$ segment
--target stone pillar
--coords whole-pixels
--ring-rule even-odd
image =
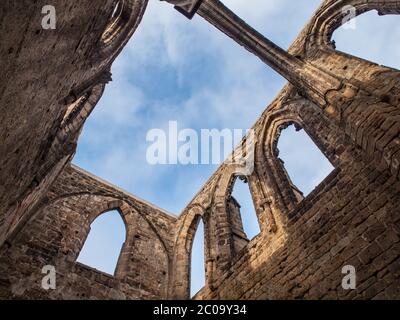
[[[243,225],[241,214],[240,205],[234,197],[230,197],[227,201],[227,205],[229,218],[231,226],[232,237],[234,253],[235,255],[248,244],[249,240],[244,230]]]

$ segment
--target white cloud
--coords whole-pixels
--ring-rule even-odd
[[[144,99],[143,92],[138,88],[130,84],[128,80],[119,78],[119,79],[107,86],[107,94],[105,94],[99,105],[100,106],[93,115],[95,119],[94,120],[100,123],[105,122],[114,124],[118,126],[127,124],[127,122],[135,121],[135,115],[143,106]]]

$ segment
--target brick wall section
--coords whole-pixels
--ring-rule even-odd
[[[240,257],[219,281],[214,291],[206,289],[196,297],[200,299],[292,299],[298,298],[315,299],[327,298],[344,299],[399,298],[400,282],[400,218],[398,214],[399,194],[399,182],[387,175],[381,174],[359,162],[358,164],[333,173],[291,213],[286,233],[275,236],[260,235],[249,244]],[[342,275],[341,270],[344,265],[353,265],[357,272],[357,291],[346,291],[341,288]]]
[[[114,299],[143,299],[166,298],[170,271],[172,238],[170,234],[176,218],[157,208],[110,185],[106,184],[81,170],[69,167],[57,180],[31,221],[26,224],[21,232],[11,241],[10,246],[3,246],[0,256],[1,282],[0,297],[5,298],[77,299]],[[102,213],[112,209],[119,210],[126,226],[127,233],[114,276],[108,275],[78,263],[76,260],[89,232],[91,222]],[[55,265],[57,272],[57,290],[44,291],[40,286],[42,277],[41,270],[44,265]]]

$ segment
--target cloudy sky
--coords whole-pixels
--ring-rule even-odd
[[[150,165],[146,159],[146,151],[151,144],[145,138],[150,129],[159,128],[167,131],[169,121],[177,121],[179,130],[189,128],[199,131],[203,129],[249,129],[285,84],[285,80],[241,47],[198,16],[189,21],[166,3],[155,0],[150,0],[142,22],[131,40],[113,65],[113,82],[108,85],[103,97],[86,124],[79,141],[77,153],[73,163],[176,215],[180,213],[216,168],[216,165]],[[252,26],[283,48],[287,48],[319,5],[321,0],[223,0],[225,4]],[[357,18],[355,29],[340,29],[334,35],[338,49],[387,65],[399,68],[400,47],[398,41],[400,34],[400,26],[392,16],[382,18],[373,13],[368,13]],[[296,133],[291,127],[283,132],[279,142],[280,156],[284,161],[294,183],[307,195],[333,168],[319,152],[304,132]],[[119,223],[117,214],[109,213],[94,223],[91,233],[79,260],[112,274],[118,256],[124,227]],[[246,184],[238,183],[233,194],[241,204],[245,229],[250,239],[258,233],[258,227]],[[193,266],[193,294],[204,284],[201,229],[195,239]],[[117,248],[115,258],[108,254],[106,260],[99,252],[99,248]],[[118,236],[113,237],[111,233],[103,230],[113,230]]]

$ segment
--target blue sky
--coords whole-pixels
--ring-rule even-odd
[[[83,132],[79,140],[77,153],[73,163],[174,214],[178,215],[215,170],[216,165],[149,165],[146,160],[146,150],[150,144],[146,140],[146,133],[153,128],[167,129],[168,121],[177,121],[179,129],[249,129],[287,81],[197,15],[191,22],[163,1],[151,0],[142,22],[131,40],[113,65],[113,81],[107,87],[104,95],[85,125]],[[223,0],[225,4],[252,26],[282,47],[287,48],[321,2],[320,0],[252,0],[250,6],[247,0]],[[398,43],[400,28],[395,16],[379,17],[374,13],[368,13],[358,18],[355,30],[338,30],[334,35],[338,49],[387,65],[399,68],[400,49]],[[295,184],[307,194],[330,172],[331,168],[303,131],[298,133],[289,128],[283,132],[279,143],[280,153]],[[116,262],[105,253],[102,258],[95,254],[89,255],[90,251],[102,251],[103,243],[108,241],[99,228],[99,235],[85,245],[85,255],[80,256],[80,261],[111,273]],[[241,204],[245,228],[250,238],[256,234],[258,229],[246,184],[237,184],[233,194]],[[201,244],[203,240],[200,231],[194,244],[193,275],[193,293],[200,289],[204,281]],[[114,214],[108,217],[109,228],[118,236],[122,233],[118,215]]]
[[[91,225],[91,230],[78,257],[78,261],[85,264],[110,274],[114,274],[115,267],[118,261],[120,251],[125,240],[126,232],[124,223],[118,211],[112,210],[100,215]]]

